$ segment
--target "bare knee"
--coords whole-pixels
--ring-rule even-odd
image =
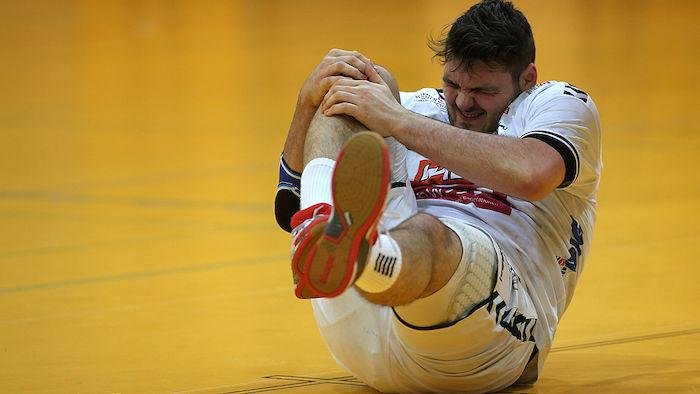
[[[381,66],[377,65],[376,70],[380,76],[389,87],[397,101],[400,102],[400,97],[398,84],[396,80],[390,72],[385,68]]]
[[[323,158],[335,159],[336,155],[343,145],[354,133],[368,130],[365,126],[353,118],[348,116],[327,116],[317,110],[310,124],[306,137],[304,145],[303,165],[305,166],[313,159],[322,157]],[[387,69],[377,65],[377,71],[382,78],[388,85],[397,101],[400,102],[400,97],[398,85],[395,79]]]

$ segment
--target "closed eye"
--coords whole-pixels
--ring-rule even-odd
[[[482,88],[477,88],[470,91],[475,94],[494,95],[498,94],[498,91],[494,89]]]
[[[454,88],[458,88],[458,85],[450,80],[445,78],[443,78],[443,82],[446,86]]]

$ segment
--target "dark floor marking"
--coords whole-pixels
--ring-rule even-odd
[[[194,272],[198,272],[229,268],[235,266],[248,264],[263,263],[288,260],[288,255],[274,255],[254,258],[248,258],[197,265],[182,266],[148,271],[129,272],[125,273],[110,275],[88,277],[61,281],[31,284],[9,287],[0,287],[0,295],[32,291],[89,285],[108,282],[118,282],[128,280],[148,278],[171,275]]]
[[[166,198],[126,196],[92,195],[46,190],[0,190],[0,199],[17,199],[27,201],[38,201],[56,203],[85,204],[118,204],[154,208],[177,208],[253,212],[267,212],[271,209],[268,203],[241,202],[195,200],[179,198]]]
[[[247,388],[230,391],[223,391],[219,394],[240,394],[244,393],[248,394],[270,392],[274,391],[292,389],[324,384],[340,385],[362,387],[368,387],[353,376],[344,376],[333,378],[323,378],[302,376],[284,375],[270,375],[263,378],[267,379],[287,381],[287,383],[274,384],[267,386],[263,386],[251,388]]]
[[[569,346],[555,347],[551,349],[550,353],[598,347],[635,342],[680,336],[700,334],[700,328],[694,328],[692,329],[673,331],[669,332],[645,335],[632,337],[608,340]]]
[[[335,378],[321,378],[301,376],[285,375],[271,375],[263,378],[286,381],[287,383],[274,384],[223,391],[219,394],[244,394],[263,393],[325,384],[344,385],[370,388],[353,376],[343,376]],[[612,345],[673,337],[700,334],[700,327],[691,329],[617,339],[553,348],[550,353],[591,348]],[[512,391],[513,393],[522,392],[530,392],[527,388],[525,391]],[[506,392],[511,392],[510,389]]]

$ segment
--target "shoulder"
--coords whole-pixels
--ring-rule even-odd
[[[546,111],[554,109],[565,109],[571,111],[578,111],[589,116],[594,115],[597,119],[597,110],[591,96],[584,90],[570,83],[561,81],[547,81],[537,85],[526,92],[527,96],[523,101],[523,109],[531,113],[536,112]]]
[[[567,187],[573,193],[586,198],[593,198],[596,191],[601,169],[601,129],[599,115],[591,97],[583,90],[567,82],[549,81],[532,88],[516,110],[519,138],[536,138],[550,145],[560,153],[566,166],[565,178],[560,188]]]
[[[518,98],[512,115],[514,122],[518,124],[521,137],[530,133],[546,131],[555,132],[562,135],[584,137],[588,139],[596,139],[600,133],[600,118],[596,107],[591,97],[583,90],[567,82],[549,81],[538,85],[525,92]]]
[[[433,88],[424,88],[414,92],[400,92],[401,103],[404,107],[409,108],[424,105],[430,105],[444,108],[446,107],[444,97],[441,90]]]

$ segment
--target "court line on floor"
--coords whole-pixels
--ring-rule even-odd
[[[683,330],[671,331],[659,333],[629,337],[598,341],[587,343],[557,347],[553,347],[550,351],[550,353],[569,351],[614,345],[651,340],[680,336],[700,334],[700,328],[692,328]]]
[[[353,376],[343,374],[342,376],[332,377],[321,377],[286,375],[275,375],[265,376],[261,379],[271,380],[272,382],[263,382],[246,384],[221,386],[180,391],[175,391],[176,394],[215,393],[220,394],[247,394],[260,393],[301,388],[312,386],[325,385],[332,385],[351,386],[370,389],[370,388]],[[328,373],[322,373],[319,375],[328,375]],[[274,382],[276,380],[280,383]]]
[[[223,394],[245,394],[272,392],[281,390],[301,388],[313,385],[336,384],[343,380],[347,381],[353,378],[352,376],[343,376],[335,378],[312,378],[304,376],[282,375],[273,375],[262,377],[266,379],[273,379],[278,377],[290,380],[298,380],[298,383],[265,384],[264,381],[257,385],[253,383],[228,386],[222,386],[214,388],[185,391],[180,393],[212,392],[214,389],[216,393]],[[679,330],[653,334],[599,341],[575,345],[552,348],[551,353],[590,348],[641,341],[660,339],[679,336],[700,334],[700,328],[693,328],[691,329]],[[358,381],[354,385],[368,387]]]
[[[264,377],[266,379],[286,381],[293,381],[286,383],[282,383],[278,385],[267,386],[260,391],[260,389],[238,389],[222,391],[220,394],[231,394],[265,392],[289,389],[306,387],[310,386],[331,384],[334,385],[353,386],[358,387],[368,387],[363,383],[358,381],[352,376],[343,376],[335,378],[319,378],[302,376],[284,375],[273,375]]]
[[[162,234],[158,233],[152,236],[128,237],[116,239],[100,240],[82,243],[38,246],[34,248],[20,249],[4,251],[0,251],[0,261],[13,258],[28,256],[70,252],[77,252],[91,250],[104,247],[124,246],[146,242],[161,241],[177,239],[193,239],[210,237],[214,235],[225,234],[269,232],[270,225],[221,225],[211,228],[204,228],[191,227],[187,229],[179,232]]]
[[[265,263],[280,261],[287,261],[289,258],[288,254],[275,255],[256,257],[197,265],[184,266],[155,270],[131,272],[109,275],[96,276],[59,281],[31,284],[0,288],[0,295],[28,292],[40,290],[48,290],[61,288],[91,285],[99,283],[119,282],[128,280],[149,278],[195,272],[209,271],[228,268],[241,265]]]
[[[105,196],[46,190],[6,190],[0,190],[0,199],[18,199],[27,201],[41,201],[53,203],[86,204],[118,204],[154,208],[181,208],[238,211],[270,212],[272,203],[235,203],[227,201],[208,201],[178,198],[164,198],[129,196]]]
[[[111,225],[115,223],[163,225],[180,225],[184,226],[201,225],[227,225],[240,216],[222,216],[218,212],[207,216],[199,215],[188,217],[184,215],[176,216],[166,213],[149,211],[140,213],[137,211],[129,211],[129,214],[121,213],[115,213],[109,214],[110,210],[86,213],[74,210],[58,210],[54,207],[46,209],[33,209],[29,210],[9,208],[11,209],[0,208],[0,219],[19,220],[33,219],[47,221],[64,221],[69,220],[74,222],[78,221],[92,223],[106,223]],[[146,215],[154,212],[151,216]]]
[[[237,299],[241,299],[241,297],[278,295],[286,293],[288,295],[293,293],[293,288],[291,284],[286,286],[268,287],[264,287],[252,290],[248,290],[232,291],[228,293],[220,293],[212,295],[179,297],[150,302],[134,303],[124,303],[114,306],[99,308],[76,310],[72,310],[69,312],[63,312],[21,317],[16,317],[0,320],[0,325],[24,323],[31,323],[48,320],[69,319],[81,318],[118,313],[138,311],[150,308],[158,308],[167,307],[175,305],[180,306],[187,303],[208,303],[214,300]]]
[[[181,182],[187,180],[199,180],[209,178],[226,176],[233,179],[237,176],[250,173],[258,169],[267,164],[263,162],[257,163],[252,163],[248,162],[244,165],[206,168],[176,170],[152,173],[134,176],[120,176],[122,177],[92,179],[55,184],[51,187],[66,189],[102,188],[107,187],[111,188],[118,187],[131,186],[167,182]]]

